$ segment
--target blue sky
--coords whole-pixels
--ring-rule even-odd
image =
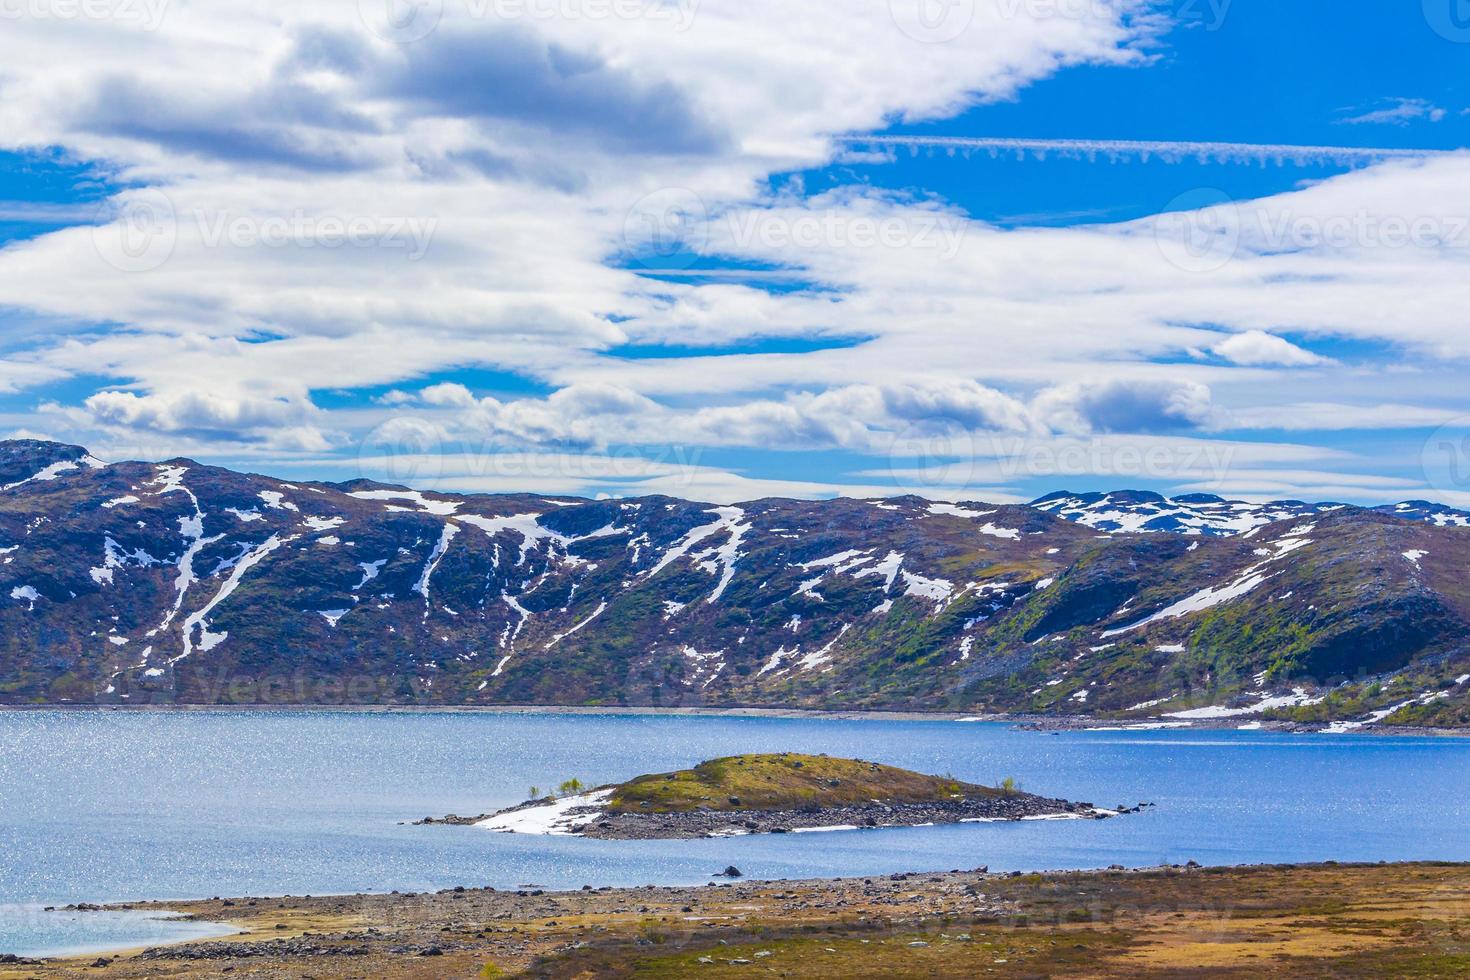
[[[84,22],[34,10],[0,41],[0,432],[80,441],[107,458],[184,456],[303,478],[387,477],[439,488],[591,494],[671,493],[707,499],[915,492],[937,497],[1019,500],[1067,486],[1381,502],[1422,496],[1470,506],[1464,328],[1470,230],[1470,28],[1448,0],[1357,10],[1315,0],[955,0],[943,36],[915,36],[917,0],[870,0],[833,32],[826,4],[652,2],[633,17],[601,19],[564,5],[516,18],[493,4],[429,3],[408,35],[347,4],[267,11],[117,2]],[[1232,159],[1161,159],[1175,140],[1426,151],[1403,159],[1290,160],[1245,148]],[[1149,157],[935,150],[923,139],[1136,140],[1156,145]],[[918,148],[864,146],[870,136],[918,138]]]

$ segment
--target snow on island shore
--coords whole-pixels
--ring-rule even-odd
[[[581,836],[606,839],[667,839],[712,837],[762,833],[791,833],[1045,819],[1100,819],[1143,809],[1147,804],[1113,810],[1026,793],[1009,781],[1002,789],[963,782],[948,776],[932,776],[861,760],[784,753],[734,756],[707,761],[691,769],[640,776],[627,782],[565,796],[536,799],[482,817],[430,819],[419,822],[469,825],[496,832]]]

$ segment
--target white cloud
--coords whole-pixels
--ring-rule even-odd
[[[168,433],[221,434],[250,441],[260,441],[273,448],[317,452],[330,448],[329,440],[314,423],[322,416],[309,402],[216,393],[185,391],[141,396],[127,391],[102,391],[87,398],[84,407],[98,426]]]
[[[780,398],[746,398],[732,404],[685,407],[662,404],[625,387],[597,382],[568,385],[547,396],[503,402],[493,397],[476,398],[463,384],[439,384],[393,399],[399,406],[416,400],[427,406],[450,411],[435,418],[451,434],[512,447],[639,445],[713,445],[763,448],[888,450],[894,440],[949,433],[1034,431],[1038,427],[1027,409],[1019,401],[976,383],[940,378],[921,382],[837,386],[817,392],[792,392]]]
[[[1212,410],[1210,388],[1190,381],[1116,379],[1108,381],[1076,383],[1044,390],[1034,402],[1035,411],[1052,429],[1074,433],[1107,432],[1151,432],[1201,427],[1209,420]]]
[[[1293,403],[1230,410],[1216,419],[1217,428],[1228,430],[1269,429],[1292,431],[1337,431],[1432,428],[1465,418],[1461,411],[1396,404],[1358,405],[1327,402]]]
[[[1249,366],[1305,366],[1327,363],[1325,359],[1282,338],[1261,330],[1249,330],[1230,337],[1213,346],[1212,351],[1234,363]]]
[[[589,497],[663,495],[723,504],[776,496],[810,499],[836,497],[884,497],[910,492],[911,488],[891,481],[863,482],[860,474],[841,474],[859,479],[822,481],[760,478],[700,463],[697,449],[686,456],[674,451],[657,456],[554,453],[479,452],[450,448],[424,455],[366,456],[351,460],[329,457],[312,460],[310,465],[320,471],[347,468],[342,478],[366,477],[411,485],[417,489],[451,492],[505,493],[532,493]],[[938,486],[924,492],[935,499],[975,499],[977,495],[1007,503],[1021,500],[1003,491]]]
[[[980,4],[975,23],[949,44],[920,44],[895,27],[886,0],[700,4],[686,30],[656,19],[483,21],[452,3],[438,32],[402,47],[364,31],[356,3],[208,2],[174,8],[156,33],[117,23],[10,22],[0,45],[7,78],[0,127],[8,146],[62,146],[80,158],[108,160],[133,187],[114,202],[154,235],[139,254],[118,250],[120,226],[69,228],[0,249],[0,303],[58,327],[13,339],[0,366],[0,391],[96,375],[115,381],[100,393],[44,412],[48,429],[145,452],[344,453],[395,414],[406,437],[429,430],[511,451],[665,445],[839,448],[882,457],[899,444],[998,434],[1054,449],[1067,439],[1257,428],[1281,400],[1281,367],[1339,388],[1326,398],[1291,390],[1292,403],[1344,406],[1301,411],[1302,431],[1338,419],[1427,418],[1416,391],[1457,384],[1470,344],[1461,313],[1470,306],[1470,154],[1387,162],[1269,198],[1091,227],[998,229],[937,200],[864,188],[768,191],[767,177],[828,162],[838,138],[1016,95],[1030,82],[1082,62],[1141,66],[1139,3],[1078,5],[1079,16],[1031,16],[1031,5]],[[1423,375],[1387,394],[1369,394],[1345,366],[1283,339],[1331,351],[1320,337],[1360,342],[1425,366]],[[726,273],[715,281],[651,281],[626,266],[689,258],[677,249],[627,255],[673,235]],[[715,348],[800,337],[819,350],[637,359],[614,355],[625,345]],[[485,397],[441,377],[477,369],[520,375],[551,393],[531,398]],[[388,388],[370,407],[323,410],[317,391]],[[740,278],[751,266],[820,288],[768,291]],[[1312,448],[1283,444],[1254,450],[1271,465],[1297,465]],[[1001,489],[1033,472],[1024,469],[981,484]],[[1075,471],[1070,455],[1044,473]]]
[[[1399,98],[1382,99],[1374,108],[1360,107],[1346,111],[1358,114],[1339,119],[1339,123],[1352,125],[1379,124],[1406,126],[1413,121],[1424,120],[1438,123],[1446,117],[1447,110],[1421,98]]]
[[[756,199],[768,173],[823,163],[832,134],[948,114],[980,99],[1001,98],[1072,63],[1140,63],[1134,42],[1153,30],[1131,1],[1060,17],[983,5],[970,26],[947,45],[925,45],[896,26],[887,0],[701,5],[688,17],[475,17],[480,5],[447,4],[437,29],[411,44],[388,43],[364,29],[360,4],[343,0],[302,6],[213,0],[169,10],[152,32],[128,19],[23,19],[9,22],[0,46],[7,77],[0,129],[10,147],[61,146],[80,159],[103,159],[134,187],[116,197],[117,225],[65,228],[0,250],[0,303],[77,324],[72,340],[27,351],[25,369],[7,363],[0,385],[18,386],[75,374],[103,374],[123,380],[140,403],[103,399],[101,421],[182,433],[177,407],[243,385],[256,398],[297,402],[316,389],[390,385],[447,368],[474,365],[537,375],[593,363],[663,302],[658,288],[606,261],[638,237],[636,201],[676,187],[713,211]]]

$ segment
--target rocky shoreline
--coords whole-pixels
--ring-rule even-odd
[[[614,888],[589,884],[577,891],[456,887],[433,892],[156,902],[196,920],[228,923],[243,932],[236,938],[42,960],[0,955],[0,980],[79,980],[99,976],[136,980],[253,977],[322,980],[518,976],[534,978],[731,975],[989,977],[1087,976],[1116,980],[1189,976],[1463,976],[1470,961],[1470,916],[1461,897],[1470,891],[1470,865],[1445,863],[1202,868],[1190,862],[1157,868],[1079,872],[988,872],[985,868],[820,880],[740,880],[692,886]]]
[[[1073,818],[1103,819],[1117,812],[1097,809],[1090,804],[1046,799],[1032,795],[1001,799],[971,798],[953,801],[898,804],[874,803],[854,806],[824,807],[785,811],[709,811],[607,814],[581,831],[582,836],[603,839],[677,839],[725,836],[735,834],[784,833],[838,829],[870,829],[972,822]]]
[[[1154,805],[1146,802],[1106,810],[1090,803],[1052,799],[1024,793],[997,797],[972,796],[960,799],[917,803],[870,803],[842,806],[820,806],[774,810],[699,810],[668,812],[606,812],[596,803],[564,810],[564,834],[597,839],[620,840],[691,839],[769,833],[773,834],[908,827],[974,822],[997,822],[1049,819],[1105,819],[1116,815],[1142,812]],[[416,825],[470,826],[549,806],[545,801],[535,800],[479,817],[446,816],[415,821]]]
[[[1013,725],[1020,730],[1042,732],[1090,730],[1131,730],[1167,727],[1182,730],[1235,730],[1250,723],[1259,730],[1299,734],[1317,734],[1329,730],[1335,722],[1295,722],[1245,716],[1204,719],[1180,719],[1163,716],[1057,715],[1005,712],[926,711],[900,708],[838,709],[755,706],[660,707],[502,704],[312,704],[288,705],[273,703],[206,704],[202,703],[116,704],[49,702],[32,704],[0,704],[0,712],[149,712],[238,713],[243,711],[285,713],[404,714],[436,713],[453,714],[597,715],[665,717],[812,718],[855,721],[897,721],[976,722]],[[1390,725],[1371,723],[1352,730],[1357,735],[1433,737],[1470,737],[1470,729],[1435,726]],[[438,819],[419,822],[448,822]]]

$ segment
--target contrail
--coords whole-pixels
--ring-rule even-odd
[[[1028,154],[1039,161],[1051,153],[1066,159],[1153,160],[1174,163],[1193,158],[1201,163],[1268,163],[1297,165],[1328,164],[1348,166],[1398,159],[1424,159],[1452,155],[1461,151],[1421,149],[1379,148],[1214,142],[989,138],[900,136],[838,137],[835,142],[852,147],[906,147],[916,154],[921,149],[944,149],[950,154],[986,151],[995,159],[1004,153],[1014,153],[1023,160]]]

